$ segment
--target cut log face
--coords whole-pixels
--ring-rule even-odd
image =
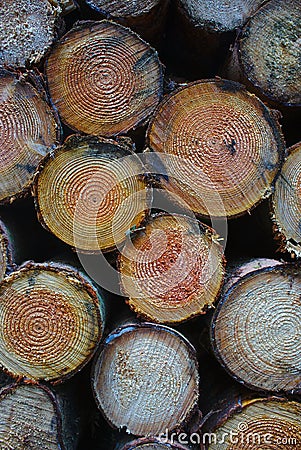
[[[156,52],[132,31],[118,24],[106,20],[98,22],[83,22],[64,36],[60,42],[55,46],[46,64],[46,71],[48,83],[52,99],[60,114],[63,121],[72,129],[94,135],[110,136],[122,134],[133,128],[146,119],[151,114],[161,98],[162,90],[162,69]]]
[[[94,8],[102,11],[108,14],[113,17],[132,17],[141,15],[149,12],[153,8],[159,4],[161,0],[142,0],[138,2],[131,0],[126,2],[118,0],[87,0],[87,3]]]
[[[13,67],[23,67],[33,63],[37,64],[50,48],[57,36],[57,32],[58,18],[61,11],[56,0],[4,0],[0,6],[0,66],[7,65]]]
[[[272,198],[273,208],[273,215],[275,226],[276,236],[281,242],[280,250],[291,252],[298,256],[301,256],[301,168],[301,142],[289,150],[289,155],[283,166],[279,177],[276,183],[274,194]]]
[[[258,449],[275,449],[283,450],[287,449],[292,450],[296,449],[301,441],[301,427],[300,423],[301,407],[300,403],[272,397],[267,399],[262,398],[248,401],[244,401],[240,408],[236,411],[215,429],[215,436],[214,440],[207,444],[205,448],[209,450],[224,450],[229,449],[233,450]],[[204,437],[205,442],[207,437]]]
[[[111,250],[125,240],[127,231],[133,226],[138,226],[144,217],[149,205],[151,192],[147,187],[143,177],[144,169],[140,159],[130,149],[128,145],[113,140],[91,137],[72,136],[56,151],[55,156],[49,156],[41,165],[35,186],[36,202],[37,209],[42,223],[58,237],[63,241],[79,250],[90,252],[105,251]]]
[[[35,385],[11,385],[0,390],[0,415],[1,419],[0,432],[0,438],[1,448],[18,450],[27,449],[43,449],[56,450],[62,446],[60,433],[61,423],[61,419],[55,398],[51,391],[47,387]]]
[[[67,267],[53,264],[40,264],[28,263],[24,267],[5,278],[0,287],[0,364],[11,375],[16,378],[25,377],[35,380],[47,380],[55,383],[62,381],[78,371],[92,356],[101,337],[103,329],[103,307],[101,301],[93,287],[84,280],[78,273]]]
[[[282,162],[284,151],[284,143],[279,124],[276,118],[258,98],[246,91],[242,85],[222,79],[191,83],[176,91],[161,102],[148,129],[148,139],[150,148],[159,154],[166,167],[166,176],[161,179],[162,186],[181,197],[195,212],[204,216],[219,217],[223,216],[234,217],[247,212],[263,199],[271,194],[271,186]]]
[[[244,75],[248,81],[270,99],[285,105],[301,105],[301,80],[300,76],[301,66],[301,48],[300,44],[301,34],[301,9],[299,0],[271,0],[262,6],[246,25],[239,40],[240,59]]]
[[[165,323],[180,322],[199,314],[205,313],[208,308],[212,306],[218,295],[222,284],[224,273],[224,266],[223,251],[213,230],[201,224],[195,219],[179,215],[170,215],[161,213],[147,218],[144,227],[140,230],[134,231],[122,251],[119,261],[119,266],[122,290],[127,297],[130,307],[139,314],[157,322]]]
[[[1,122],[0,139],[0,204],[10,200],[20,195],[30,186],[35,170],[42,159],[57,143],[60,131],[54,113],[44,99],[43,94],[38,92],[30,83],[21,81],[13,74],[4,70],[0,70],[0,118]]]
[[[230,2],[226,0],[178,0],[179,5],[183,10],[190,22],[196,26],[214,32],[223,32],[232,31],[239,27],[241,27],[245,22],[256,10],[263,2],[263,0],[235,0]]]
[[[298,265],[284,264],[255,271],[243,277],[226,292],[217,308],[212,324],[212,336],[214,349],[219,360],[227,371],[237,380],[253,388],[269,391],[299,392],[301,388],[301,370],[300,355],[301,335],[300,331],[301,317],[300,291],[301,287],[301,273]]]
[[[2,281],[8,268],[12,266],[12,249],[8,234],[6,229],[3,223],[0,220],[0,282]]]
[[[162,326],[151,324],[129,325],[114,331],[104,342],[103,349],[95,363],[93,378],[93,384],[96,400],[105,417],[114,427],[123,428],[136,436],[155,435],[180,426],[196,407],[198,398],[198,385],[199,379],[197,365],[194,350],[182,336],[173,330]]]

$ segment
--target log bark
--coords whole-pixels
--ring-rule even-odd
[[[288,149],[288,156],[281,170],[280,175],[275,185],[275,190],[272,199],[272,211],[274,224],[275,236],[280,245],[279,250],[283,252],[289,251],[294,256],[301,257],[301,223],[300,219],[301,213],[301,192],[300,188],[301,166],[301,143],[299,143]]]
[[[130,30],[120,25],[105,20],[98,22],[81,22],[63,37],[54,47],[46,63],[46,72],[50,93],[53,101],[59,112],[63,122],[67,124],[71,129],[93,135],[112,136],[124,133],[135,127],[148,118],[160,100],[162,93],[162,69],[156,51]]]
[[[201,437],[202,444],[201,449],[212,450],[230,448],[234,450],[252,448],[260,448],[295,449],[301,441],[301,428],[300,424],[301,404],[295,401],[289,401],[285,398],[269,396],[260,398],[240,399],[235,403],[230,404],[222,410],[211,416],[209,420],[203,425],[203,434]]]
[[[254,389],[269,391],[292,393],[298,393],[301,389],[301,368],[299,355],[300,339],[300,306],[299,295],[301,283],[300,268],[297,264],[278,264],[252,271],[243,276],[224,293],[213,317],[211,330],[213,347],[215,354],[222,365],[235,379]]]
[[[0,141],[0,203],[12,202],[15,198],[26,194],[31,184],[36,167],[42,159],[58,142],[60,138],[60,129],[57,117],[45,100],[45,93],[38,90],[29,83],[19,78],[13,73],[0,69],[0,115],[2,126]]]
[[[177,90],[163,100],[157,109],[149,126],[147,138],[149,147],[159,155],[167,171],[161,178],[161,186],[182,198],[193,211],[204,217],[236,217],[249,211],[272,192],[272,185],[282,163],[285,146],[279,123],[276,116],[258,98],[246,91],[242,85],[222,79],[216,79],[191,83]]]
[[[186,339],[177,332],[167,327],[148,323],[129,325],[114,330],[103,343],[102,350],[95,361],[92,378],[92,384],[96,401],[100,409],[110,424],[117,428],[123,428],[134,435],[139,436],[165,433],[166,429],[172,430],[184,424],[195,410],[197,406],[199,377],[197,363],[194,350]]]
[[[235,38],[235,32],[244,25],[248,18],[252,16],[256,10],[263,2],[263,0],[237,0],[229,2],[225,0],[206,0],[202,1],[194,0],[176,0],[176,22],[177,28],[182,36],[184,48],[191,52],[191,71],[195,70],[193,65],[197,66],[199,74],[205,77],[215,76],[218,72],[223,60],[226,58],[230,44],[234,42]]]
[[[1,2],[0,13],[0,66],[21,67],[26,67],[33,64],[38,64],[49,49],[58,36],[58,29],[60,26],[60,20],[61,8],[56,0],[50,0],[6,0]]]
[[[61,448],[66,450],[71,448],[65,446],[62,437],[62,427],[61,412],[56,398],[53,392],[47,387],[35,384],[15,384],[4,387],[0,391],[0,405],[1,417],[0,438],[1,448],[22,449],[46,449],[53,450]]]
[[[120,0],[86,0],[86,4],[102,17],[116,21],[123,25],[131,28],[141,36],[148,42],[155,43],[159,42],[164,30],[168,8],[169,0],[143,0],[142,2],[130,1],[125,2]]]
[[[79,250],[89,252],[110,251],[125,240],[127,231],[134,226],[139,226],[147,210],[150,206],[151,190],[147,188],[147,184],[143,177],[144,169],[140,159],[132,152],[129,140],[121,140],[117,141],[101,138],[73,135],[66,140],[63,146],[59,148],[45,159],[39,167],[35,183],[34,192],[39,219],[43,225],[63,241]]]
[[[99,295],[92,285],[76,271],[69,267],[52,263],[40,264],[28,262],[4,279],[0,288],[0,321],[1,325],[0,340],[0,363],[2,368],[12,376],[18,379],[25,377],[34,380],[46,380],[54,384],[61,382],[70,377],[78,371],[92,358],[103,332],[104,322],[103,302]]]
[[[300,5],[297,0],[271,0],[263,5],[244,27],[236,42],[228,70],[228,76],[234,80],[243,82],[247,87],[265,100],[272,101],[276,107],[281,108],[285,106],[290,107],[301,107],[301,83],[299,75],[301,69],[300,30],[301,16]]]
[[[212,229],[191,218],[181,215],[161,213],[147,217],[141,228],[133,232],[126,242],[119,259],[119,267],[122,290],[127,299],[128,304],[137,314],[156,322],[165,323],[172,323],[181,322],[199,314],[203,314],[212,307],[220,291],[224,274],[224,262],[223,251],[218,241],[218,237]]]
[[[0,221],[0,282],[2,281],[4,277],[7,272],[13,269],[13,247],[11,241],[11,239],[6,227],[2,221]]]

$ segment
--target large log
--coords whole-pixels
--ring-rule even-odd
[[[56,0],[4,0],[0,6],[0,66],[21,67],[39,63],[58,36],[58,30],[61,26],[60,21],[61,8]]]
[[[128,140],[116,141],[102,138],[73,135],[66,140],[63,146],[59,148],[45,159],[39,167],[34,189],[37,209],[40,220],[43,225],[63,241],[79,250],[89,252],[108,251],[113,249],[125,240],[127,231],[132,227],[139,226],[149,206],[151,191],[147,188],[147,184],[143,177],[144,169],[140,159],[132,151]]]
[[[246,91],[242,85],[222,79],[214,79],[191,83],[177,90],[165,98],[158,107],[148,129],[148,145],[161,159],[166,168],[166,173],[161,178],[161,186],[182,198],[193,211],[203,216],[212,217],[235,217],[248,212],[264,198],[268,197],[272,191],[272,185],[282,163],[285,147],[278,119],[258,98]]]
[[[148,323],[123,326],[113,331],[104,341],[101,352],[95,361],[92,378],[92,383],[96,401],[103,414],[110,424],[119,429],[124,428],[128,432],[138,436],[154,435],[183,426],[197,408],[199,378],[197,362],[194,349],[182,335],[168,327]]]
[[[105,20],[98,22],[81,22],[65,35],[54,47],[46,63],[46,74],[51,97],[60,114],[62,121],[74,130],[94,135],[111,136],[124,133],[135,127],[148,118],[160,100],[162,93],[162,69],[156,51],[129,29],[115,23]]]
[[[235,379],[252,388],[267,391],[294,393],[301,392],[301,369],[299,349],[301,344],[300,337],[301,316],[300,301],[301,273],[299,265],[286,264],[274,265],[271,260],[271,266],[252,271],[239,278],[223,295],[212,320],[212,341],[215,354],[222,365]]]
[[[134,0],[126,1],[126,2],[119,0],[86,0],[86,4],[88,5],[102,17],[117,21],[123,25],[128,26],[149,42],[158,42],[162,37],[168,8],[169,0],[143,0],[138,2]]]
[[[25,377],[34,380],[45,380],[55,384],[61,382],[70,377],[82,368],[92,357],[101,338],[104,326],[104,317],[103,302],[99,295],[92,285],[76,271],[69,267],[52,263],[40,264],[28,262],[16,271],[7,276],[2,282],[0,288],[0,366],[12,376],[18,379]]]
[[[131,308],[137,313],[153,321],[164,323],[170,323],[181,322],[199,314],[203,314],[212,307],[220,291],[223,280],[224,270],[224,260],[222,248],[218,241],[218,237],[212,229],[191,218],[176,214],[159,213],[147,217],[142,227],[134,231],[127,240],[119,259],[119,267],[122,289]]]
[[[202,449],[211,450],[222,450],[231,448],[231,450],[260,449],[267,449],[294,450],[299,447],[301,440],[301,428],[300,424],[301,404],[295,401],[289,401],[285,398],[278,397],[254,398],[248,399],[243,399],[239,398],[211,415],[207,422],[203,425],[203,432],[200,438]]]
[[[62,411],[55,395],[48,387],[42,385],[32,384],[13,384],[5,387],[0,390],[0,415],[1,419],[0,434],[0,442],[2,448],[19,449],[48,449],[54,450],[60,448],[71,449],[64,441],[62,435]]]
[[[227,74],[233,79],[243,82],[258,95],[264,99],[272,101],[277,107],[290,106],[301,106],[301,82],[299,74],[301,69],[301,48],[300,44],[301,34],[301,12],[299,0],[270,0],[263,5],[244,27],[235,44],[231,62]]]
[[[0,203],[10,202],[16,198],[27,193],[32,181],[37,166],[42,159],[58,142],[60,138],[60,128],[57,117],[45,100],[45,92],[38,90],[30,83],[10,72],[0,69],[0,112],[1,124],[0,147]]]
[[[301,254],[301,191],[300,187],[301,173],[301,143],[299,143],[288,149],[288,156],[281,170],[280,175],[275,185],[275,190],[272,199],[272,205],[273,219],[275,226],[275,236],[280,244],[280,250],[284,252],[288,251],[300,258]]]

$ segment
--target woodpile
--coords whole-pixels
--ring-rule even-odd
[[[13,449],[110,450],[248,450],[301,448],[301,303],[301,127],[301,9],[298,0],[23,0],[0,1],[0,447]]]

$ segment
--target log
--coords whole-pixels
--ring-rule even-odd
[[[138,2],[134,0],[125,2],[120,0],[86,0],[86,4],[92,9],[101,17],[114,20],[125,26],[129,27],[142,37],[148,42],[158,42],[162,36],[167,15],[169,0],[145,0]]]
[[[65,15],[66,15],[76,10],[78,6],[76,1],[72,0],[59,0],[60,7],[62,8],[62,14]]]
[[[279,108],[284,106],[291,107],[301,106],[301,83],[299,75],[301,68],[301,51],[299,43],[301,36],[300,28],[301,14],[299,0],[271,0],[263,5],[244,27],[236,42],[228,71],[228,76],[235,80],[243,82],[247,87],[265,100],[272,101],[275,106]]]
[[[34,384],[13,384],[5,387],[0,390],[0,412],[1,418],[0,437],[1,447],[6,449],[45,449],[54,450],[60,448],[65,448],[61,432],[62,423],[61,414],[57,400],[53,392],[46,386]]]
[[[224,274],[224,263],[223,250],[214,231],[196,220],[183,215],[163,213],[158,213],[146,218],[145,222],[141,228],[134,231],[128,238],[119,258],[119,267],[122,290],[130,307],[139,315],[153,321],[161,323],[172,323],[181,322],[199,314],[203,314],[212,307],[220,291]]]
[[[260,398],[240,399],[235,403],[230,404],[222,410],[213,415],[203,427],[203,434],[201,437],[202,449],[211,450],[229,448],[234,450],[243,449],[263,448],[270,449],[296,449],[301,441],[301,428],[300,424],[301,404],[295,401],[289,401],[285,398],[268,396]]]
[[[42,159],[58,142],[60,138],[60,127],[57,117],[45,100],[45,92],[38,90],[31,84],[18,77],[13,73],[0,68],[0,117],[2,125],[0,140],[0,203],[12,202],[16,198],[27,194],[37,166]]]
[[[151,194],[143,177],[144,169],[140,159],[131,150],[128,140],[117,141],[110,139],[73,135],[66,140],[63,146],[59,148],[45,159],[39,167],[35,183],[34,192],[39,219],[43,225],[63,241],[79,250],[89,252],[110,251],[125,240],[127,231],[134,226],[138,226],[144,217],[149,205]]]
[[[45,380],[54,384],[59,383],[70,377],[77,372],[92,358],[103,332],[104,322],[103,302],[99,295],[92,285],[76,271],[69,267],[52,263],[38,264],[30,261],[4,279],[0,287],[0,366],[15,379],[28,378],[34,380]]]
[[[158,107],[149,126],[147,137],[149,147],[159,155],[167,170],[161,178],[161,186],[180,197],[197,214],[207,217],[236,217],[250,211],[263,199],[268,197],[272,191],[272,185],[281,165],[285,147],[279,123],[276,116],[258,98],[246,91],[242,85],[222,79],[214,79],[190,83],[167,96]]]
[[[5,227],[4,223],[0,220],[0,282],[2,281],[6,273],[13,268],[13,249],[10,237],[6,227]]]
[[[222,365],[236,380],[253,389],[278,392],[297,393],[301,391],[301,367],[299,354],[300,342],[300,300],[301,274],[299,265],[278,264],[252,271],[243,276],[224,293],[213,317],[211,331],[212,344],[216,356]]]
[[[1,2],[0,19],[0,66],[21,67],[26,67],[33,64],[38,64],[44,56],[58,36],[58,29],[60,26],[60,20],[61,8],[56,0],[7,0]]]
[[[283,252],[287,251],[300,258],[301,254],[301,223],[300,219],[301,213],[301,194],[300,187],[301,165],[301,142],[288,149],[288,156],[283,166],[279,177],[275,185],[275,191],[272,198],[272,210],[274,226],[275,236],[280,245],[279,250]]]
[[[241,28],[263,2],[263,0],[236,0],[230,2],[226,0],[176,0],[176,20],[177,30],[182,36],[184,49],[191,52],[191,67],[190,72],[194,70],[194,65],[196,65],[198,70],[198,79],[201,73],[202,77],[215,76],[219,71],[222,61],[226,58],[230,44],[234,43],[235,37],[235,32]]]
[[[45,67],[49,89],[53,101],[59,112],[63,122],[73,130],[95,135],[110,136],[122,134],[137,126],[149,117],[161,98],[163,78],[161,66],[156,51],[129,29],[109,21],[104,20],[99,22],[81,22],[63,37],[54,47],[46,63]]]
[[[136,439],[122,446],[117,446],[116,450],[136,450],[134,449],[141,450],[165,450],[169,449],[174,450],[188,450],[188,446],[187,448],[173,440],[172,442],[162,438],[156,437],[145,437]]]
[[[196,410],[198,397],[198,385],[199,381],[198,368],[194,349],[184,337],[174,330],[165,326],[148,323],[142,324],[130,324],[114,330],[104,341],[101,352],[95,361],[92,377],[92,384],[96,401],[104,416],[113,427],[122,428],[136,436],[157,435],[184,425]]]

